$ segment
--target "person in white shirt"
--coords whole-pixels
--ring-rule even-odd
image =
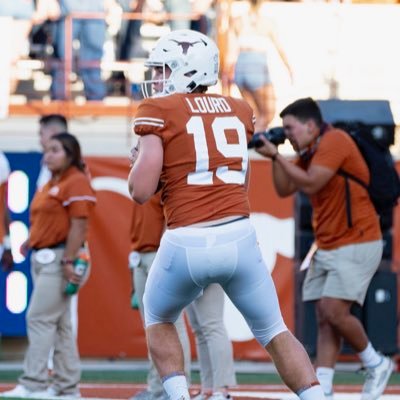
[[[68,124],[67,120],[63,115],[59,114],[48,114],[42,116],[39,121],[39,128],[40,144],[43,151],[47,142],[53,135],[64,132],[68,132]],[[37,188],[41,188],[50,180],[51,174],[46,164],[42,160],[41,167],[37,181]]]

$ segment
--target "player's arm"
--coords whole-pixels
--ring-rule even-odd
[[[11,250],[10,235],[9,228],[11,221],[7,201],[7,181],[1,185],[0,191],[1,193],[0,197],[5,211],[4,214],[4,221],[1,222],[4,224],[4,229],[5,235],[3,239],[3,252],[1,256],[0,262],[2,266],[3,270],[7,271],[11,270],[14,264],[13,262],[13,258]]]
[[[323,188],[335,174],[335,171],[326,167],[318,165],[311,165],[308,170],[304,170],[291,162],[279,154],[273,164],[273,178],[275,187],[278,193],[282,197],[288,196],[298,190],[300,190],[307,194],[315,194]]]
[[[284,197],[288,196],[299,190],[300,190],[307,194],[313,194],[322,189],[335,174],[335,170],[319,165],[312,164],[307,170],[304,170],[281,155],[279,154],[276,146],[264,137],[259,137],[264,143],[264,145],[255,149],[258,153],[274,160],[272,169],[274,186],[279,196]]]
[[[277,192],[280,197],[286,197],[292,194],[297,191],[297,187],[294,182],[290,178],[290,177],[285,171],[280,164],[277,159],[276,159],[272,166],[272,174],[274,186]]]
[[[76,257],[82,244],[85,240],[88,227],[88,218],[70,218],[70,227],[67,238],[65,246],[63,257],[64,260],[69,260],[71,261],[63,264],[63,273],[66,279],[71,282],[76,284],[80,284],[84,276],[80,276],[75,273],[73,265],[73,261]]]
[[[251,163],[250,165],[250,161],[249,159],[248,167],[246,171],[244,186],[246,190],[247,192],[249,188],[250,173]]]
[[[132,199],[141,204],[145,202],[157,191],[163,164],[163,149],[161,137],[151,134],[139,137],[139,148],[137,157],[132,166],[128,179],[128,187]]]

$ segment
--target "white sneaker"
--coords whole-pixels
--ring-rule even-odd
[[[366,370],[366,379],[362,391],[361,400],[377,400],[385,390],[388,381],[394,368],[394,364],[392,360],[388,357],[382,356],[382,360],[376,367],[368,368]]]
[[[81,395],[79,391],[74,393],[68,394],[60,394],[56,396],[56,399],[67,399],[72,400],[81,398]]]
[[[334,399],[333,392],[332,390],[330,393],[324,393],[325,399],[326,400],[332,400]]]
[[[40,399],[48,399],[53,398],[57,396],[57,393],[54,388],[50,387],[49,386],[46,390],[34,392],[29,396],[29,398]]]
[[[222,392],[215,392],[210,396],[209,396],[207,400],[226,400],[231,398],[231,396]]]
[[[46,390],[37,392],[32,392],[32,393],[29,397],[29,398],[38,399],[75,399],[82,397],[79,391],[69,394],[61,394],[54,389],[54,388],[50,386]]]
[[[29,397],[30,397],[33,392],[24,386],[19,384],[14,389],[0,393],[0,397],[14,398]]]

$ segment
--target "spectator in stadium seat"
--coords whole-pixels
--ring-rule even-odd
[[[120,38],[117,48],[117,59],[122,60],[129,60],[132,58],[145,58],[148,56],[148,52],[142,47],[142,38],[140,30],[142,23],[142,19],[131,19],[129,20],[124,20],[122,23],[121,29],[119,34]],[[118,0],[124,12],[137,13],[142,13],[147,0],[138,0],[134,1],[130,0]]]
[[[190,29],[198,31],[204,34],[208,35],[209,31],[209,22],[206,14],[212,5],[213,0],[199,0],[195,1],[189,0],[164,0],[164,8],[165,12],[178,15],[180,16],[168,20],[167,22],[171,29],[171,30],[184,29]],[[192,14],[198,15],[199,19],[191,19]],[[188,16],[185,18],[185,13]]]
[[[189,400],[190,396],[183,370],[183,354],[177,333],[173,324],[183,309],[199,296],[206,287],[213,283],[220,284],[234,304],[242,313],[255,337],[271,356],[285,383],[303,400],[321,400],[325,398],[306,351],[287,328],[283,320],[273,280],[262,258],[254,229],[249,220],[250,213],[247,190],[249,172],[247,143],[254,132],[254,117],[252,109],[244,100],[206,93],[208,87],[217,84],[219,69],[219,50],[211,39],[196,31],[176,30],[159,38],[146,63],[154,71],[151,81],[154,97],[144,99],[139,105],[133,123],[135,133],[140,136],[137,156],[132,159],[132,166],[128,179],[129,192],[136,202],[145,203],[155,192],[161,180],[163,205],[167,228],[163,235],[147,281],[144,296],[146,334],[150,352],[170,400]]]
[[[255,110],[256,118],[255,132],[267,130],[276,113],[276,96],[270,72],[270,55],[268,51],[268,41],[273,44],[292,78],[292,71],[285,52],[278,38],[273,21],[261,11],[264,1],[260,0],[246,0],[247,10],[241,10],[240,15],[232,16],[230,24],[230,39],[228,53],[228,63],[229,77],[238,87],[243,97]]]
[[[200,0],[191,2],[192,8],[191,12],[199,17],[190,21],[190,29],[200,32],[210,37],[211,26],[211,22],[209,16],[210,10],[215,6],[216,0]]]
[[[18,60],[23,56],[28,54],[28,37],[32,27],[32,18],[34,14],[35,6],[33,0],[2,0],[0,3],[0,17],[8,17],[12,19],[10,26],[11,30],[8,37],[12,37],[13,38],[10,57],[10,79],[9,92],[14,93],[16,89],[18,82],[17,72],[16,68]]]
[[[116,59],[119,61],[128,61],[134,58],[147,58],[148,52],[143,48],[142,41],[141,31],[142,19],[122,19],[121,26],[117,36],[116,47]],[[119,95],[123,95],[127,94],[127,80],[123,71],[114,71],[109,81],[109,87],[108,92]],[[136,13],[143,12],[143,8],[146,2],[145,0],[117,0],[125,13]]]
[[[164,8],[167,13],[174,14],[180,14],[179,18],[174,18],[167,20],[168,24],[172,30],[183,29],[190,29],[190,18],[181,17],[186,14],[188,15],[192,12],[191,0],[164,0]]]
[[[24,369],[18,385],[10,391],[0,393],[0,397],[30,397],[40,399],[57,396],[72,398],[80,397],[78,385],[80,378],[80,362],[76,342],[72,332],[70,310],[70,297],[64,293],[68,281],[82,286],[88,275],[82,276],[75,272],[73,263],[79,253],[87,250],[85,243],[89,217],[96,201],[95,193],[91,187],[81,155],[80,146],[75,137],[68,133],[62,133],[53,136],[46,145],[45,160],[52,175],[51,180],[34,194],[30,210],[30,227],[29,240],[20,248],[25,255],[32,248],[31,259],[32,276],[34,285],[27,313],[27,330],[29,343],[24,362]],[[56,349],[54,356],[54,370],[50,386],[47,366],[50,349],[53,345]]]
[[[106,93],[105,84],[101,76],[100,64],[103,54],[103,47],[105,39],[106,27],[106,23],[105,18],[96,17],[92,19],[80,19],[74,18],[72,26],[72,40],[79,40],[80,45],[77,69],[84,85],[84,92],[87,100],[102,100]],[[59,0],[61,9],[61,18],[55,22],[54,47],[55,51],[55,55],[59,62],[55,62],[52,70],[51,97],[55,100],[67,100],[66,91],[65,80],[70,78],[65,76],[65,25],[66,17],[75,12],[106,12],[106,4],[105,0]]]
[[[55,21],[59,19],[61,14],[60,6],[58,0],[36,0],[36,7],[32,19],[33,25],[30,34],[30,49],[29,56],[32,58],[38,58],[47,62],[52,51],[49,48],[53,41],[53,34]]]
[[[355,182],[349,182],[337,172],[341,169],[365,182],[370,181],[368,168],[354,141],[347,133],[324,123],[318,104],[312,98],[298,99],[286,107],[280,113],[286,135],[299,156],[297,162],[293,163],[280,155],[275,145],[263,138],[264,146],[257,148],[257,152],[271,159],[273,163],[273,180],[278,196],[286,197],[300,189],[310,197],[313,210],[313,224],[317,248],[313,246],[312,262],[307,271],[303,286],[303,301],[315,301],[318,326],[316,366],[318,378],[325,392],[327,399],[333,399],[333,388],[332,384],[335,366],[343,338],[355,350],[367,372],[365,382],[360,400],[377,400],[383,392],[393,369],[393,363],[391,359],[376,352],[369,340],[360,320],[349,311],[354,303],[363,304],[369,284],[380,264],[383,245],[378,216],[365,188]],[[350,190],[352,223],[349,223],[346,202],[346,190]]]
[[[8,161],[4,153],[0,150],[0,222],[0,262],[3,270],[8,271],[13,267],[13,259],[11,249],[11,245],[9,233],[9,229],[10,219],[8,207],[7,197],[8,179],[10,172],[10,166]]]

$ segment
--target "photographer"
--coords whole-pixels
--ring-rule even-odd
[[[335,365],[343,338],[350,344],[358,355],[367,372],[361,400],[376,400],[383,392],[393,369],[393,360],[376,352],[369,340],[360,321],[349,312],[353,303],[363,304],[369,284],[380,263],[382,252],[382,240],[378,217],[366,189],[354,182],[348,183],[351,196],[352,226],[348,226],[346,212],[346,187],[344,177],[338,174],[339,168],[369,183],[369,170],[356,145],[348,134],[323,122],[320,109],[315,101],[310,98],[296,100],[280,113],[283,123],[284,132],[298,156],[296,162],[290,162],[279,153],[276,145],[266,139],[265,134],[258,137],[264,144],[256,148],[257,152],[271,159],[273,163],[272,173],[275,189],[282,198],[301,190],[309,196],[313,210],[313,224],[317,247],[307,272],[303,288],[303,301],[315,301],[318,325],[317,354],[316,358],[317,376],[324,390],[327,399],[333,399],[333,391],[332,384]]]

